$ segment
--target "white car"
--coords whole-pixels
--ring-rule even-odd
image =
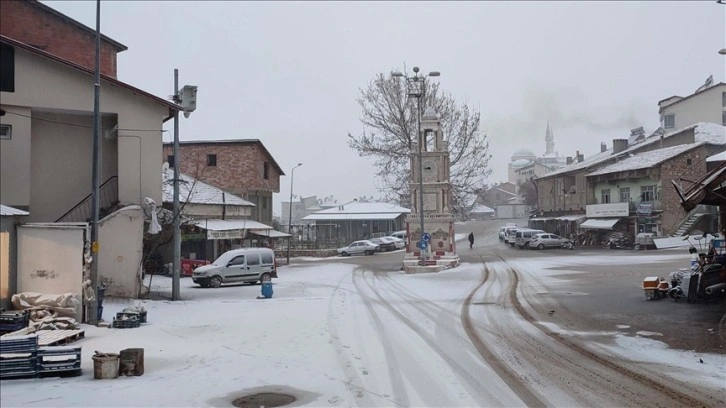
[[[348,256],[356,254],[373,255],[378,249],[379,246],[368,240],[359,240],[361,241],[356,241],[345,247],[340,248],[336,251],[342,256]]]
[[[386,236],[388,237],[382,237],[393,241],[395,246],[395,249],[403,249],[405,246],[405,241],[402,239],[396,237],[390,236]]]
[[[224,283],[260,282],[277,276],[274,252],[270,249],[266,248],[242,248],[225,252],[211,264],[205,265],[194,269],[192,276],[193,282],[203,287],[209,287],[218,288]]]

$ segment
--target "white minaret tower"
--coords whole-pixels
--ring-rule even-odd
[[[549,155],[554,153],[554,139],[550,126],[549,121],[547,122],[546,137],[545,139],[546,143],[546,150],[545,155]]]

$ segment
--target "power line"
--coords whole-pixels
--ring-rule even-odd
[[[84,128],[92,129],[94,126],[88,125],[59,121],[49,119],[45,119],[32,116],[10,111],[5,112],[11,114],[18,116],[27,118],[32,120],[36,120],[50,123],[59,124]],[[162,129],[142,129],[120,128],[114,128],[114,130],[123,131],[146,132],[169,132],[168,130]]]

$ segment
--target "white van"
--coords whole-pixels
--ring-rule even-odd
[[[407,234],[406,230],[401,230],[403,231],[398,231],[391,234],[391,236],[401,239],[402,239],[405,243]]]
[[[531,239],[536,235],[540,233],[545,233],[545,231],[541,230],[534,229],[530,229],[518,229],[516,232],[515,244],[519,249],[529,248],[529,244]]]
[[[274,252],[268,248],[242,248],[225,252],[211,264],[202,266],[197,268],[193,271],[192,278],[193,282],[203,287],[211,287],[218,288],[224,283],[234,283],[249,282],[253,283],[274,277],[277,277]]]

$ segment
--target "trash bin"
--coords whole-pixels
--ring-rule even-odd
[[[269,277],[265,276],[265,277],[261,282],[261,291],[262,297],[267,298],[271,298],[273,294],[273,290],[271,280]]]
[[[97,353],[92,358],[94,362],[94,379],[114,379],[118,377],[119,369],[119,354],[111,353]]]

